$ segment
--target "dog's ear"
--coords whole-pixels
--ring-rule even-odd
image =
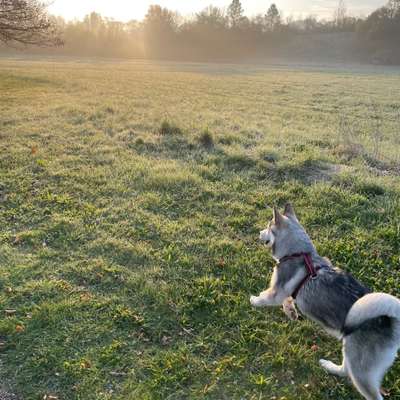
[[[297,218],[293,207],[290,202],[285,205],[284,214],[284,215],[290,218],[291,217],[297,220]]]
[[[273,219],[274,223],[276,226],[280,226],[282,225],[284,221],[283,217],[280,213],[278,209],[275,206],[273,209]]]

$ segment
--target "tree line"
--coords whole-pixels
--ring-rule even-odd
[[[233,0],[226,9],[209,6],[188,19],[160,5],[151,5],[143,21],[119,22],[102,16],[94,12],[87,16],[82,20],[66,21],[61,18],[53,18],[53,23],[61,34],[64,45],[55,49],[37,50],[67,55],[113,57],[150,58],[157,59],[207,61],[258,59],[268,57],[277,48],[283,47],[296,37],[324,33],[350,33],[357,36],[359,44],[369,51],[374,51],[389,48],[391,53],[400,53],[400,0],[390,0],[383,6],[364,18],[351,16],[348,12],[344,0],[339,0],[338,5],[331,19],[325,20],[310,16],[300,19],[290,17],[284,18],[276,4],[266,5],[265,13],[250,17],[246,16],[240,0]],[[0,6],[0,42],[1,40],[1,4]]]

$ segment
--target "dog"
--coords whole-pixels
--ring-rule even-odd
[[[273,257],[277,262],[272,275],[269,288],[256,296],[251,296],[250,301],[254,307],[273,306],[283,305],[286,313],[293,317],[295,311],[292,298],[301,313],[322,326],[330,334],[342,341],[343,360],[341,366],[321,358],[320,364],[327,372],[343,377],[349,377],[357,390],[366,400],[382,400],[381,383],[386,372],[394,362],[400,345],[400,300],[393,296],[383,293],[373,293],[350,274],[332,266],[329,260],[320,256],[308,235],[298,220],[292,206],[287,203],[283,215],[274,207],[272,220],[266,229],[260,232],[260,239],[267,247],[271,248]]]

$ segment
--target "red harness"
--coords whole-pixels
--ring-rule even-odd
[[[283,262],[301,257],[303,257],[304,263],[306,267],[307,273],[307,274],[301,281],[298,285],[293,292],[291,296],[294,300],[296,298],[300,290],[306,282],[310,279],[315,279],[317,276],[317,271],[321,269],[321,267],[319,266],[315,267],[313,263],[312,258],[310,253],[296,253],[288,256],[286,256],[279,260],[279,264]]]

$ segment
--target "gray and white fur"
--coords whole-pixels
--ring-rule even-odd
[[[366,287],[357,281],[352,275],[332,266],[328,260],[319,256],[311,240],[299,222],[291,205],[287,203],[283,215],[275,208],[273,219],[267,228],[260,232],[260,239],[272,250],[272,254],[278,263],[274,269],[269,288],[256,296],[251,296],[250,303],[256,307],[282,305],[292,294],[307,274],[302,257],[279,262],[283,257],[298,253],[310,253],[315,267],[320,267],[316,279],[309,279],[300,289],[296,298],[296,304],[301,313],[322,326],[330,334],[341,340],[343,344],[343,360],[341,366],[326,360],[320,360],[320,365],[329,372],[338,376],[349,377],[358,391],[368,400],[382,400],[380,386],[386,372],[394,362],[400,345],[400,300],[388,294],[382,293],[373,293]]]

